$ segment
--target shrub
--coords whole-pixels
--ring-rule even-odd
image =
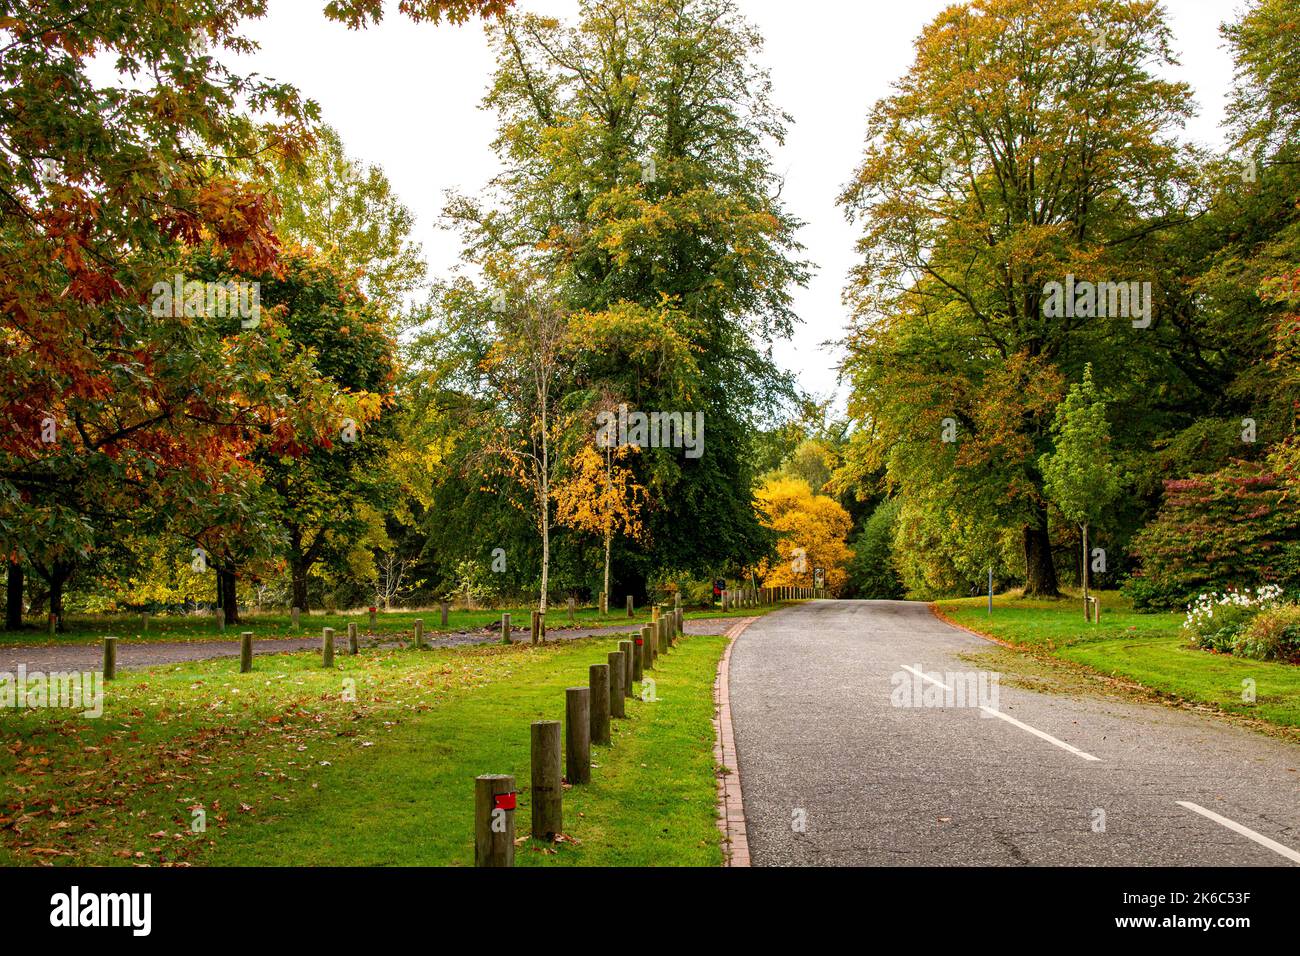
[[[1121,594],[1132,601],[1134,609],[1138,611],[1152,611],[1165,610],[1187,604],[1191,596],[1185,587],[1179,584],[1160,583],[1140,574],[1135,574],[1127,579],[1120,588]]]
[[[1239,462],[1210,474],[1165,483],[1165,499],[1156,517],[1134,538],[1133,549],[1142,562],[1144,577],[1153,589],[1147,593],[1152,600],[1188,596],[1213,589],[1222,590],[1235,583],[1276,583],[1289,590],[1300,585],[1300,515],[1291,500],[1296,490],[1292,482],[1257,463]]]
[[[1247,623],[1234,640],[1232,651],[1236,655],[1262,660],[1274,660],[1300,664],[1300,605],[1285,605],[1279,607],[1263,610]]]
[[[1253,618],[1261,612],[1278,607],[1282,595],[1281,588],[1272,585],[1259,588],[1253,595],[1250,589],[1203,593],[1189,606],[1183,628],[1189,632],[1192,646],[1225,653],[1234,653],[1239,638]]]

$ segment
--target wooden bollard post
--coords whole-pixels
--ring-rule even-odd
[[[531,832],[534,839],[551,841],[563,832],[562,809],[562,770],[561,725],[559,721],[536,721],[531,724]]]
[[[447,602],[442,602],[440,605],[440,626],[444,628],[448,627],[449,619],[449,606]]]
[[[531,644],[535,645],[539,644],[541,625],[540,621],[541,617],[540,611],[534,609],[531,613],[530,630],[530,640]]]
[[[500,628],[501,634],[501,644],[511,644],[511,615],[508,613],[503,613],[501,619],[501,624]]]
[[[679,639],[684,636],[684,609],[678,608],[675,613],[676,623],[676,631]]]
[[[646,628],[643,627],[638,636],[633,639],[632,672],[632,682],[641,682],[643,675],[645,656],[645,634]]]
[[[295,631],[300,629],[300,609],[294,606],[291,610],[291,626]]]
[[[416,649],[423,649],[423,643],[424,627],[422,619],[417,619],[413,622],[414,630],[414,645]]]
[[[721,597],[722,597],[722,609],[724,612],[729,610],[729,592],[727,589],[723,589]]]
[[[355,622],[349,622],[347,631],[348,643],[348,653],[355,656],[359,653],[358,630]]]
[[[253,632],[246,631],[241,633],[240,673],[248,673],[252,671],[253,667]]]
[[[215,615],[219,631],[224,633],[225,629],[225,612],[223,608],[217,608]]]
[[[608,653],[609,691],[609,714],[611,718],[625,718],[624,700],[625,695],[623,690],[625,671],[624,656],[620,650]]]
[[[117,655],[117,637],[109,637],[103,638],[103,681],[115,680]]]
[[[489,774],[476,777],[475,785],[475,867],[513,867],[515,847],[514,842],[515,831],[514,814],[517,800],[514,777],[510,775]]]
[[[627,617],[630,618],[634,617],[634,603],[633,596],[628,595],[626,599],[626,609]]]
[[[588,687],[566,687],[566,718],[565,722],[566,750],[566,778],[571,785],[590,783],[590,701],[591,693]]]
[[[622,686],[624,697],[632,697],[632,686],[634,678],[634,662],[633,658],[636,647],[634,640],[627,640],[619,642],[619,649],[623,656],[623,677]]]
[[[373,631],[376,625],[377,617],[377,608],[372,606],[368,610],[369,627]]]
[[[589,675],[590,701],[589,705],[590,725],[590,739],[592,744],[608,745],[610,741],[610,669],[608,664],[595,664],[589,666]]]
[[[574,623],[575,619],[575,600],[571,595],[567,601],[568,619],[570,624]]]
[[[642,648],[642,668],[643,672],[653,669],[655,656],[654,649],[654,629],[653,625],[646,625],[641,628]]]
[[[324,627],[322,637],[322,666],[328,668],[333,667],[334,663],[334,640],[335,632],[333,628]]]

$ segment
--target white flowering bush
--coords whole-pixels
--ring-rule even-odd
[[[1252,619],[1262,611],[1279,607],[1283,600],[1283,590],[1275,585],[1264,585],[1253,592],[1248,588],[1239,590],[1231,589],[1224,592],[1202,593],[1188,606],[1183,628],[1190,632],[1192,645],[1205,649],[1231,653],[1234,649],[1234,643]]]

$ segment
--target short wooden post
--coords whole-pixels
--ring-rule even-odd
[[[634,617],[634,601],[632,596],[628,595],[626,599],[626,609],[627,617],[630,618]]]
[[[568,619],[571,624],[575,622],[575,600],[571,595],[567,601]]]
[[[592,744],[608,745],[610,741],[610,669],[608,664],[592,664],[589,668],[590,701],[589,705],[590,727],[590,739]]]
[[[501,619],[500,632],[501,630],[501,644],[511,644],[511,639],[512,628],[511,621],[511,615],[508,613],[503,613]]]
[[[117,655],[117,637],[110,636],[103,639],[103,681],[115,680]]]
[[[414,645],[416,649],[422,649],[423,645],[424,627],[422,619],[417,619],[413,622],[414,630]]]
[[[620,650],[608,653],[609,689],[609,714],[611,718],[625,718],[624,700],[625,695],[623,690],[625,671],[624,656]]]
[[[442,602],[440,605],[440,626],[444,628],[448,627],[449,619],[449,606],[447,602]]]
[[[514,842],[515,831],[514,814],[517,799],[514,777],[510,775],[489,774],[476,777],[475,785],[475,867],[513,867],[515,847]]]
[[[646,628],[643,627],[638,636],[633,639],[632,672],[632,682],[638,682],[642,681],[645,659],[645,634]]]
[[[291,610],[291,625],[294,630],[300,630],[300,609],[294,606]]]
[[[727,589],[723,589],[721,596],[722,610],[725,612],[729,610],[729,593]]]
[[[375,628],[377,619],[377,608],[372,606],[368,610],[369,626],[372,631]]]
[[[632,697],[632,686],[634,678],[634,662],[633,658],[636,645],[633,640],[626,640],[619,643],[620,652],[623,656],[623,673],[622,686],[624,697]]]
[[[563,832],[562,811],[562,768],[561,723],[557,721],[536,721],[531,724],[531,832],[534,839],[550,841]]]
[[[646,625],[641,628],[642,672],[653,669],[654,659],[654,652],[653,648],[654,644],[653,625]]]
[[[590,783],[590,701],[591,693],[588,687],[566,687],[566,717],[565,721],[566,749],[566,778],[571,785]]]
[[[241,633],[240,673],[250,673],[253,668],[253,632],[246,631]]]
[[[347,630],[348,646],[348,653],[355,656],[359,653],[358,630],[355,622],[349,622]]]
[[[684,609],[678,608],[675,613],[676,619],[676,628],[678,638],[684,637],[684,626],[685,622],[684,617]]]
[[[534,609],[531,613],[530,630],[530,640],[531,644],[535,645],[539,644],[541,624],[540,625],[541,614],[539,610]]]
[[[333,628],[323,627],[322,644],[322,666],[328,668],[333,667],[334,663],[334,640],[335,632]]]

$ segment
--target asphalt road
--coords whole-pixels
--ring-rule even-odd
[[[903,688],[931,688],[931,702],[973,670],[956,655],[990,648],[986,641],[936,620],[923,603],[826,601],[805,604],[760,618],[739,637],[730,657],[730,696],[752,865],[1171,865],[1298,865],[1300,854],[1300,747],[1215,718],[1162,706],[1094,696],[1050,694],[998,684],[996,705],[952,706],[907,706]],[[1182,803],[1220,816],[1219,822]]]

